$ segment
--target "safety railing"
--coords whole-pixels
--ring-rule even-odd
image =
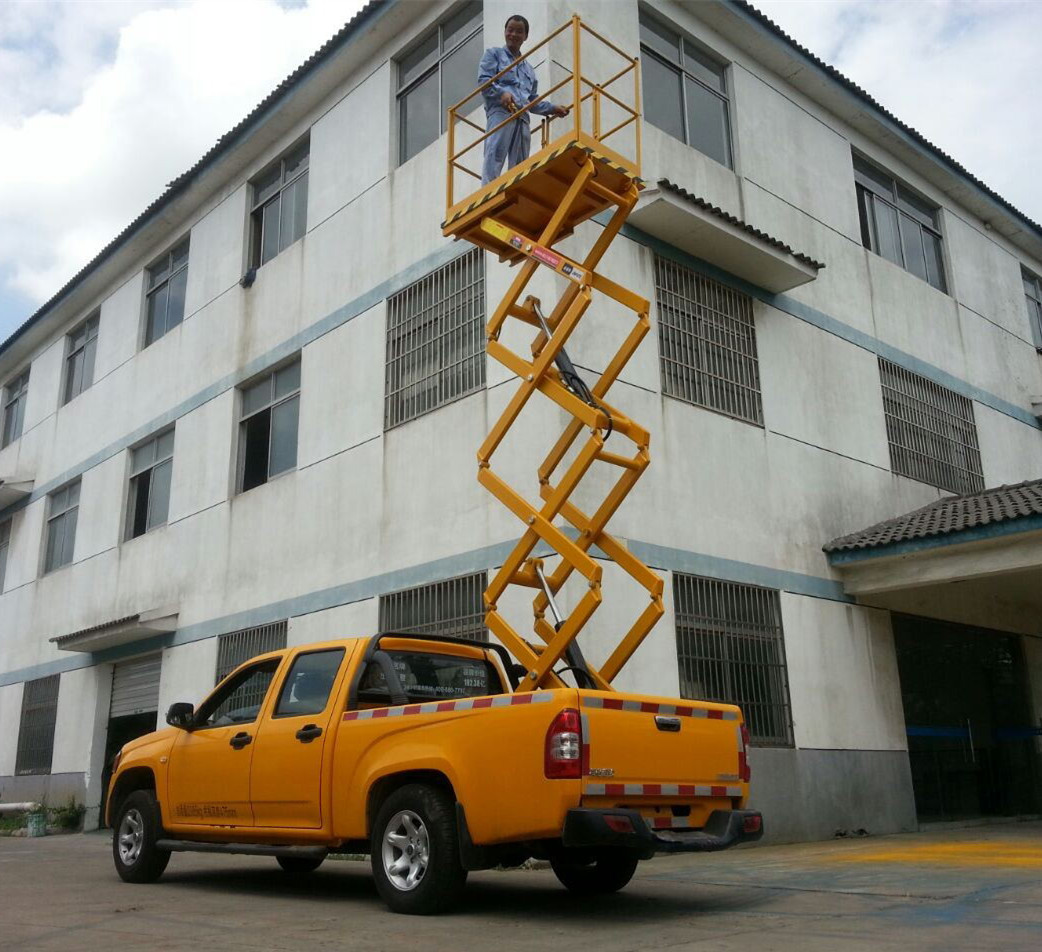
[[[475,163],[480,168],[484,142],[505,127],[564,89],[569,88],[569,101],[556,104],[568,107],[568,117],[548,118],[539,125],[539,150],[560,139],[593,139],[592,144],[600,144],[633,125],[632,155],[623,156],[639,176],[641,147],[640,126],[640,87],[639,58],[629,55],[582,21],[578,15],[573,15],[567,22],[549,34],[506,68],[489,79],[448,109],[448,152],[446,182],[447,208],[451,209],[457,201],[475,192],[475,187],[456,197],[456,172],[481,182],[481,173],[467,163]],[[483,104],[485,91],[520,63],[549,48],[554,40],[569,33],[571,42],[570,65],[551,57],[551,63],[565,71],[564,78],[554,83],[531,102],[516,110],[504,120],[487,129],[464,114],[476,108],[475,97]],[[608,50],[623,61],[623,66],[601,80],[583,73],[583,55],[585,50],[588,71],[591,58],[589,44],[595,44],[598,50]],[[478,135],[462,145],[457,145],[461,126]],[[605,110],[614,112],[622,118],[605,130]],[[625,101],[627,77],[632,77],[632,103]],[[590,116],[583,115],[588,102]]]

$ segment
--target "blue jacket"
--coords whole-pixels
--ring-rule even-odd
[[[483,91],[486,108],[500,108],[499,100],[503,92],[510,92],[519,108],[523,107],[538,97],[538,83],[534,69],[525,59]],[[486,49],[481,59],[478,76],[479,84],[483,84],[501,71],[517,61],[505,46]],[[529,111],[542,115],[548,115],[555,106],[545,99]]]

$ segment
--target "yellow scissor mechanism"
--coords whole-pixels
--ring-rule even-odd
[[[480,146],[493,129],[456,152],[457,122],[485,131],[458,112],[498,76],[449,111],[448,209],[443,234],[468,240],[521,267],[487,325],[487,353],[517,375],[519,386],[478,452],[478,481],[523,522],[524,533],[485,591],[486,624],[526,669],[519,690],[566,686],[555,669],[563,662],[581,685],[605,690],[662,615],[663,580],[606,531],[606,526],[648,465],[649,432],[607,401],[607,394],[649,330],[648,301],[596,271],[635,203],[642,185],[639,176],[639,65],[575,17],[530,50],[526,58],[571,32],[572,68],[565,79],[550,88],[539,100],[571,85],[571,124],[564,134],[549,142],[548,123],[543,125],[543,149],[460,203],[453,202],[456,173],[474,174],[460,158]],[[541,500],[532,503],[492,469],[492,456],[537,390],[572,417],[538,469]],[[650,599],[606,661],[596,668],[584,659],[575,640],[601,602],[601,567],[590,553],[596,547],[646,590]],[[572,364],[564,348],[598,293],[634,312],[635,322],[597,380],[587,386]],[[512,584],[536,589],[533,630],[543,644],[528,642],[500,613],[499,600]],[[623,58],[627,66],[600,83],[583,76],[580,66],[581,42],[589,35]],[[598,461],[618,472],[603,501],[588,513],[572,500],[585,476]],[[604,212],[609,217],[582,260],[571,259],[556,246],[582,222]],[[541,266],[568,280],[567,288],[547,315],[538,299],[524,292]],[[534,329],[529,356],[514,352],[499,340],[505,324],[512,318]],[[554,597],[576,571],[585,580],[587,588],[567,619],[561,616]],[[631,127],[635,159],[604,146],[603,139]],[[624,103],[605,87],[633,74],[633,106]],[[542,542],[561,557],[552,571],[533,553]],[[604,133],[602,115],[609,106],[625,118]]]

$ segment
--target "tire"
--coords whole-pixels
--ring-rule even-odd
[[[635,855],[621,850],[585,851],[575,851],[564,849],[554,854],[550,860],[553,871],[559,880],[569,891],[586,896],[607,895],[618,891],[628,884],[634,873],[639,860]]]
[[[313,872],[319,868],[324,861],[324,857],[320,858],[297,857],[285,856],[276,857],[279,866],[288,874],[303,875]]]
[[[454,799],[444,789],[422,784],[410,784],[395,791],[380,805],[372,828],[370,842],[371,864],[377,890],[392,912],[415,915],[426,915],[445,911],[460,897],[468,873],[461,864]]]
[[[152,883],[162,875],[170,859],[170,852],[156,848],[156,842],[162,831],[159,808],[154,793],[149,790],[137,790],[128,795],[120,805],[113,828],[113,857],[117,873],[124,881],[132,883]]]

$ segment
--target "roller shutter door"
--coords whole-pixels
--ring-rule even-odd
[[[157,711],[161,662],[161,654],[155,654],[114,665],[109,719],[124,716]]]

